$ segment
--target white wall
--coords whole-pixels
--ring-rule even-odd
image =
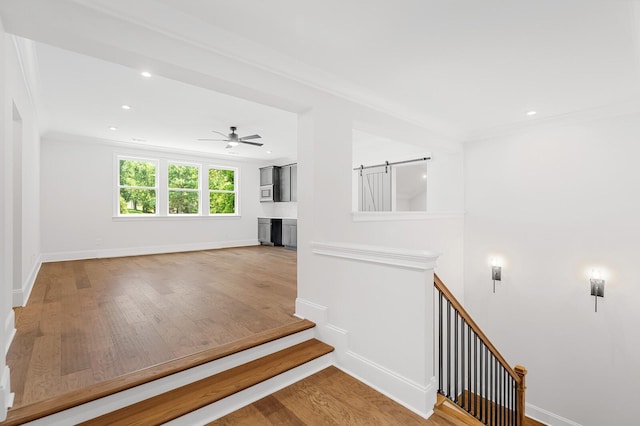
[[[509,362],[528,367],[527,389],[528,414],[557,425],[569,424],[541,411],[537,407],[587,426],[637,424],[637,386],[640,381],[640,311],[637,306],[640,296],[639,246],[640,188],[640,116],[632,115],[531,131],[519,135],[466,144],[465,300],[468,309]],[[598,312],[594,313],[594,300],[589,294],[588,274],[595,267],[603,269],[606,280],[605,298],[598,300]],[[497,284],[496,295],[491,292],[489,258],[493,255],[504,257],[503,282]]]
[[[30,92],[22,73],[22,69],[27,66],[26,59],[19,56],[13,38],[3,32],[0,24],[0,36],[2,40],[0,47],[0,90],[2,130],[0,142],[0,162],[2,170],[0,181],[0,198],[3,202],[0,217],[0,240],[2,244],[0,251],[0,348],[0,421],[4,418],[6,405],[10,405],[12,398],[9,392],[9,370],[6,366],[6,355],[15,332],[12,305],[22,305],[26,300],[39,266],[40,241],[39,224],[39,138],[36,114],[30,96]]]
[[[201,249],[257,244],[257,223],[259,176],[257,164],[236,162],[220,159],[165,153],[158,151],[137,149],[74,136],[45,138],[42,142],[42,247],[44,260],[55,260],[126,255]],[[205,162],[205,164],[238,167],[240,175],[241,217],[215,217],[114,218],[115,155],[123,155]]]

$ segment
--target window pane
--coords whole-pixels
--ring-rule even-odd
[[[183,191],[169,191],[169,214],[197,214],[199,211],[199,192]]]
[[[199,185],[199,174],[198,167],[194,166],[180,165],[170,164],[168,167],[168,188],[198,189]]]
[[[155,187],[155,177],[156,169],[155,164],[151,162],[130,160],[120,160],[119,164],[120,176],[120,185],[133,186]]]
[[[156,214],[156,190],[136,189],[128,189],[122,188],[120,191],[120,214]]]
[[[217,190],[234,191],[234,170],[210,169],[209,172],[209,190]]]
[[[210,214],[231,214],[235,213],[235,193],[210,193]]]

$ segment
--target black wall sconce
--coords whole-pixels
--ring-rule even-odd
[[[605,280],[601,278],[600,272],[597,270],[593,270],[591,274],[590,280],[590,284],[591,296],[594,296],[595,300],[595,312],[597,312],[597,303],[598,297],[604,297]]]
[[[492,262],[492,271],[493,289],[493,293],[495,293],[495,285],[496,281],[501,281],[501,271],[502,267],[499,264],[497,259],[493,257]]]

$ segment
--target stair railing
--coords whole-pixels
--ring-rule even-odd
[[[434,274],[434,286],[437,291],[436,298],[437,309],[438,371],[439,375],[438,392],[456,404],[485,425],[520,426],[524,425],[525,409],[525,378],[527,371],[523,366],[511,367],[437,275]]]

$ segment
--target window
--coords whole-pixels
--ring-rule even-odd
[[[152,160],[134,159],[119,158],[119,215],[147,214],[156,214],[157,210],[157,162]]]
[[[154,216],[158,218],[181,217],[191,221],[197,218],[231,216],[239,216],[240,207],[239,176],[240,168],[207,164],[194,158],[175,159],[163,158],[138,158],[126,155],[114,155],[114,198],[113,212],[117,217],[140,218]]]
[[[168,214],[199,214],[200,186],[200,169],[198,165],[175,164],[169,163],[167,172],[168,184]]]
[[[235,214],[237,210],[236,202],[237,198],[237,189],[235,181],[236,169],[230,169],[210,168],[208,173],[209,185],[209,212],[211,215],[226,214]]]

